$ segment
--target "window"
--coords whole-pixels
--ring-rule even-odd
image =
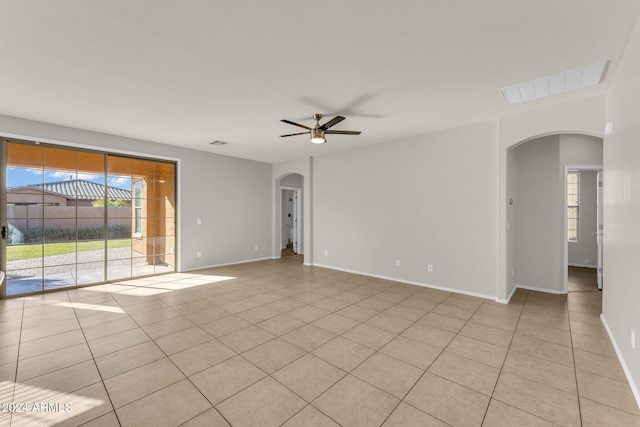
[[[579,192],[580,174],[576,171],[570,171],[567,175],[567,238],[569,242],[579,242],[579,215],[580,199]]]
[[[142,235],[142,208],[143,204],[142,195],[142,180],[134,181],[134,213],[135,223],[134,232],[134,236],[138,236]]]

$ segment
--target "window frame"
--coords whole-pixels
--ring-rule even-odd
[[[569,243],[580,243],[580,171],[576,170],[568,170],[567,175],[566,192],[567,196],[565,201],[567,216],[567,233],[566,238]],[[575,229],[569,226],[570,220],[574,219],[570,213],[570,212],[575,211]],[[575,204],[570,204],[569,200],[572,194],[575,194]],[[569,176],[574,175],[576,176],[575,184],[570,182]],[[575,193],[569,189],[572,186],[575,185]]]

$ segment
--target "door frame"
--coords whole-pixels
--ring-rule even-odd
[[[564,244],[564,269],[563,273],[564,279],[564,292],[568,294],[568,247],[569,243],[567,237],[568,230],[567,229],[567,175],[569,171],[593,171],[602,174],[603,170],[603,165],[564,165],[563,182],[563,189],[562,193],[563,195],[563,234],[562,236]],[[598,239],[598,250],[601,254],[602,248],[602,239]]]
[[[292,241],[294,246],[294,252],[297,254],[303,254],[303,246],[299,243],[302,235],[301,219],[302,197],[302,188],[281,186],[280,188],[282,196],[282,191],[294,191],[294,202],[292,219],[294,223],[295,237]],[[280,232],[280,248],[283,244],[282,237],[282,232]],[[281,212],[281,222],[284,217],[284,212]]]

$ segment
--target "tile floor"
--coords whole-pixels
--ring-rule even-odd
[[[601,293],[582,284],[567,296],[518,291],[508,306],[478,298],[302,265],[296,256],[280,260],[259,262],[0,301],[0,400],[11,413],[0,413],[0,426],[80,425],[95,426],[272,426],[512,426],[529,425],[640,426],[640,412],[600,320]]]

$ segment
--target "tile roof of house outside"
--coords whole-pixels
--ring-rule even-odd
[[[30,188],[41,188],[48,192],[62,195],[68,199],[87,200],[95,200],[104,198],[105,190],[105,185],[85,180],[76,179],[42,184],[29,185]],[[111,186],[107,186],[107,197],[111,199],[132,200],[132,195],[131,191]]]

